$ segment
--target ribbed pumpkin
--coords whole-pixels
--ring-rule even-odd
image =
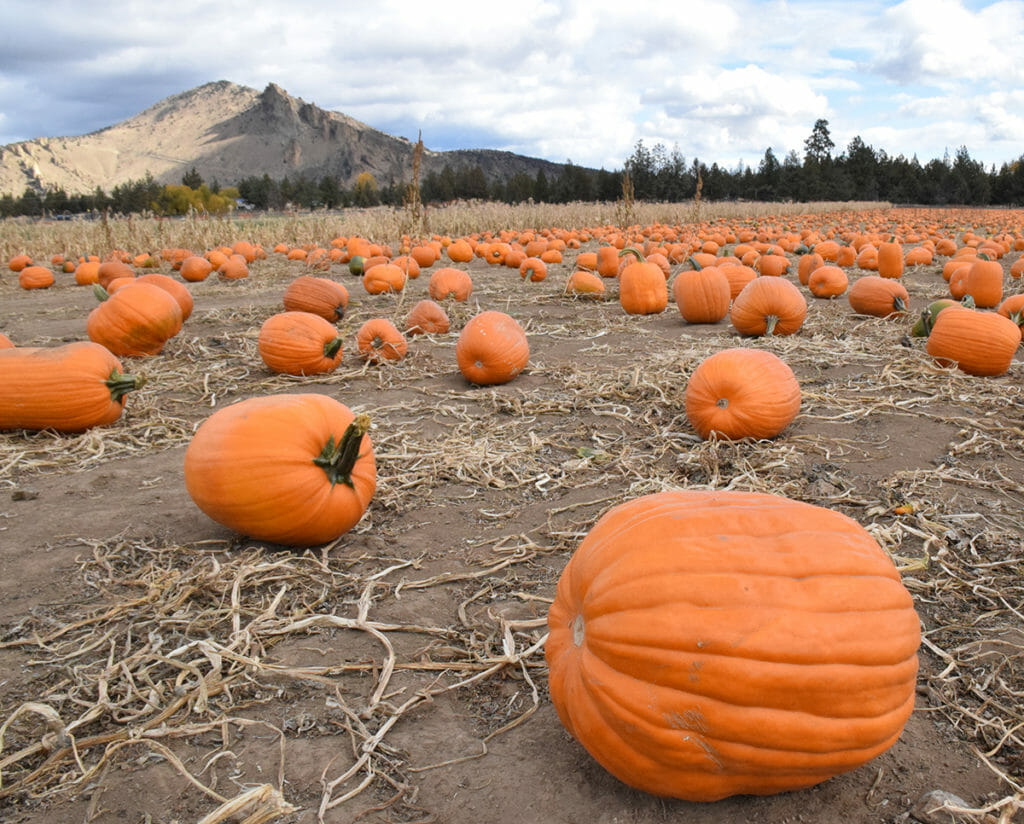
[[[133,284],[150,284],[163,289],[171,295],[178,303],[182,311],[182,318],[183,322],[189,319],[194,307],[194,299],[189,289],[181,282],[169,276],[160,273],[152,272],[140,276],[133,280]]]
[[[420,334],[446,334],[450,328],[450,320],[446,312],[439,304],[432,300],[424,299],[413,306],[406,319],[405,332],[406,336],[414,336]]]
[[[968,267],[964,282],[964,293],[971,296],[977,308],[996,308],[1002,300],[1003,294],[1003,269],[999,261],[980,256]]]
[[[528,364],[530,351],[525,331],[513,317],[500,311],[490,310],[479,313],[469,320],[463,328],[456,343],[456,359],[459,370],[469,382],[479,385],[491,385],[507,383],[516,377]]]
[[[43,289],[48,288],[55,283],[55,278],[52,270],[45,266],[31,265],[25,267],[20,270],[18,279],[20,288],[27,290]]]
[[[856,280],[850,288],[848,294],[848,300],[853,311],[860,314],[884,318],[907,313],[909,305],[909,295],[905,287],[897,279],[888,279],[877,276],[865,276]]]
[[[579,269],[571,274],[567,280],[564,292],[568,295],[572,295],[576,297],[587,297],[601,299],[604,295],[606,290],[602,278],[590,271]]]
[[[1021,330],[1013,321],[998,314],[959,308],[949,308],[938,312],[927,340],[926,351],[942,365],[955,365],[963,372],[977,376],[998,376],[1007,372],[1017,349],[1021,342]]]
[[[770,335],[790,335],[799,330],[806,316],[807,304],[799,289],[791,282],[781,277],[759,277],[747,284],[733,301],[729,319],[740,334],[751,336]]]
[[[85,326],[89,339],[105,346],[114,354],[120,356],[142,356],[159,354],[167,341],[179,332],[182,326],[182,312],[179,303],[167,291],[151,284],[133,283],[108,296],[89,315]]]
[[[627,314],[656,314],[662,312],[668,305],[668,291],[664,273],[658,265],[645,261],[639,250],[630,247],[622,250],[618,255],[623,256],[633,254],[637,258],[634,262],[626,264],[619,274],[619,302]]]
[[[187,491],[198,507],[213,520],[250,538],[293,546],[319,545],[338,538],[359,522],[376,489],[376,469],[367,415],[355,416],[347,406],[325,395],[309,393],[253,397],[219,409],[198,427],[185,453],[184,478]]]
[[[406,355],[408,350],[408,341],[399,329],[389,320],[385,318],[373,318],[364,322],[357,331],[356,338],[357,350],[364,359],[371,362],[396,361],[403,359]]]
[[[677,274],[672,285],[673,298],[683,319],[689,323],[717,323],[728,315],[731,298],[729,281],[725,274],[716,266],[708,266],[701,269],[683,270]]]
[[[111,423],[119,418],[124,408],[126,393],[142,387],[143,379],[124,374],[120,362],[106,347],[94,342],[76,342],[52,348],[30,347],[0,348],[0,429],[50,429],[75,434],[91,427]]]
[[[328,278],[306,275],[295,278],[288,286],[283,295],[283,306],[288,311],[300,311],[313,313],[332,323],[342,320],[349,301],[349,291],[341,284]]]
[[[798,414],[801,402],[800,386],[790,367],[773,353],[758,349],[733,348],[720,351],[705,358],[692,373],[685,390],[685,410],[690,423],[704,440],[713,434],[730,439],[753,438],[773,438],[784,430]]]
[[[433,300],[440,301],[450,298],[456,301],[462,302],[467,301],[472,293],[473,285],[471,277],[466,271],[450,267],[442,267],[433,272],[428,282],[428,293]]]
[[[258,351],[265,365],[273,372],[300,376],[329,373],[338,367],[343,357],[342,340],[337,328],[320,316],[309,312],[287,311],[272,315],[262,323],[257,341]]]
[[[832,265],[825,265],[814,270],[809,276],[807,287],[813,296],[823,299],[829,299],[840,296],[847,291],[849,282],[846,274],[842,268]]]
[[[902,276],[904,269],[904,257],[901,243],[892,238],[892,240],[880,243],[878,247],[877,260],[877,271],[879,276],[886,278],[898,278]]]
[[[614,507],[589,531],[562,574],[548,618],[550,632],[546,645],[550,695],[563,725],[607,770],[627,784],[650,793],[709,802],[739,793],[765,795],[808,787],[866,763],[895,743],[914,706],[920,628],[913,603],[889,557],[859,524],[838,512],[763,493],[689,490],[658,493]]]
[[[363,285],[367,292],[374,295],[390,292],[396,293],[402,291],[407,280],[405,272],[399,267],[391,263],[381,263],[366,270],[363,276]]]

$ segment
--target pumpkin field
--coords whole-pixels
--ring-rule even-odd
[[[136,219],[0,224],[0,817],[4,822],[282,822],[589,822],[1007,822],[1024,819],[1024,480],[1024,210],[899,209],[883,204],[635,204],[503,208],[467,203],[431,210],[414,232],[405,213],[383,209],[260,219]],[[750,547],[721,549],[723,569],[689,584],[695,610],[735,641],[729,671],[696,660],[686,673],[662,614],[688,632],[691,613],[658,602],[676,555],[725,531]],[[774,585],[739,582],[782,544],[788,566],[763,573],[798,587],[846,543],[857,542],[851,567],[788,618],[754,629],[714,599],[741,588],[745,602],[776,597]],[[598,559],[617,528],[636,530],[630,558],[573,570],[620,588],[620,615],[587,623],[561,603],[560,576],[589,533]],[[728,773],[730,752],[757,749],[763,733],[773,746],[743,781],[692,785],[660,769],[696,740],[699,772]],[[557,647],[605,656],[589,709],[561,660],[555,665]],[[695,711],[664,712],[648,733],[644,713],[668,683],[704,690]],[[820,637],[837,611],[859,665],[838,670]],[[279,455],[320,438],[295,491],[284,486],[301,473]],[[820,717],[799,697],[818,682]],[[320,486],[345,497],[328,515]],[[690,525],[691,510],[723,508]]]

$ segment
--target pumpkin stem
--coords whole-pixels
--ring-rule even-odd
[[[771,337],[780,318],[776,315],[769,315],[765,317],[766,323],[766,329],[765,334]]]
[[[324,356],[327,358],[334,358],[337,353],[342,347],[342,339],[340,336],[324,344]]]
[[[140,375],[136,376],[122,373],[115,368],[111,372],[109,377],[105,382],[110,391],[112,400],[116,402],[121,402],[125,395],[131,391],[141,389],[146,382],[145,377]]]
[[[691,265],[696,271],[700,271],[703,267],[695,258],[694,256],[689,256],[688,261]]]
[[[618,255],[619,259],[623,257],[627,254],[633,254],[637,259],[641,263],[645,261],[645,257],[640,251],[640,250],[633,246],[628,246],[619,251]]]
[[[363,413],[356,416],[343,433],[340,442],[336,443],[332,434],[319,456],[312,460],[314,464],[323,468],[333,486],[339,482],[352,486],[351,474],[358,457],[363,435],[370,429],[370,416]]]
[[[110,296],[109,292],[104,287],[98,283],[93,283],[93,293],[99,303],[107,300]]]
[[[906,303],[901,296],[897,296],[894,298],[893,305],[894,311],[900,313],[904,313],[907,311],[907,307]]]
[[[960,302],[963,307],[967,308],[972,309],[976,308],[975,300],[969,293],[962,298]]]

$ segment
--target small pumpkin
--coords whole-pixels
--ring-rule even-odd
[[[456,358],[459,370],[469,382],[479,385],[505,384],[515,378],[528,364],[530,351],[525,332],[518,322],[508,314],[493,309],[479,313],[469,320],[463,328],[456,343]]]
[[[878,244],[877,259],[877,271],[879,276],[886,278],[898,278],[902,276],[904,269],[904,256],[901,243],[894,239]]]
[[[909,306],[909,293],[899,280],[882,278],[872,275],[858,278],[849,289],[848,300],[853,311],[860,314],[884,318],[906,314]]]
[[[405,272],[398,266],[391,263],[381,263],[365,270],[363,277],[363,286],[368,293],[373,295],[385,293],[394,293],[401,292],[407,280]]]
[[[265,365],[273,372],[294,375],[311,375],[328,373],[335,370],[341,362],[343,354],[341,337],[336,327],[319,315],[301,311],[286,311],[269,316],[261,326],[257,340],[258,351]]]
[[[635,255],[636,261],[626,264],[619,274],[619,302],[626,314],[660,314],[668,305],[668,291],[665,276],[661,268],[654,263],[646,262],[641,252],[634,247],[628,247],[619,252],[620,257]]]
[[[428,293],[433,300],[440,301],[450,298],[455,301],[464,302],[468,300],[472,293],[473,283],[471,276],[465,271],[451,267],[441,267],[433,272],[428,282]]]
[[[363,358],[370,362],[397,361],[402,359],[407,355],[408,343],[405,337],[390,320],[383,318],[373,318],[363,323],[357,331],[356,339],[357,349]]]
[[[551,698],[562,724],[605,769],[628,785],[650,793],[704,802],[739,794],[766,795],[805,788],[865,764],[895,743],[914,708],[921,622],[889,556],[861,525],[839,512],[774,495],[736,491],[677,490],[640,497],[607,511],[587,534],[561,574],[549,614],[546,650]]]
[[[572,273],[567,280],[564,293],[577,297],[588,297],[600,299],[604,296],[606,290],[602,279],[591,271],[580,269]]]
[[[811,294],[818,298],[829,299],[840,296],[846,292],[849,284],[847,276],[842,268],[832,265],[825,265],[814,270],[809,276],[807,285]]]
[[[20,347],[0,348],[0,429],[53,429],[61,432],[74,433],[116,421],[123,412],[127,393],[141,387],[144,379],[125,374],[116,356],[99,343],[79,341],[56,347]]]
[[[763,350],[740,348],[732,348],[717,352],[701,361],[688,380],[685,392],[685,411],[690,422],[702,439],[708,439],[712,434],[735,440],[745,438],[765,439],[777,436],[793,421],[800,409],[801,391],[797,379],[789,366],[773,353]]]
[[[450,320],[443,307],[433,300],[425,299],[418,302],[410,311],[406,319],[405,333],[408,337],[420,334],[446,334],[450,328]]]
[[[190,255],[183,260],[179,269],[179,272],[183,280],[190,282],[200,282],[205,280],[213,270],[214,266],[209,259],[199,255]]]
[[[342,319],[349,302],[349,291],[340,283],[326,278],[309,275],[302,275],[294,279],[285,290],[283,297],[283,306],[288,311],[300,311],[315,314],[332,323]]]
[[[51,269],[45,266],[31,265],[22,268],[18,274],[19,286],[23,289],[27,290],[44,289],[48,288],[55,283],[55,278]]]
[[[787,279],[780,277],[759,277],[747,284],[734,300],[730,312],[730,321],[740,334],[749,336],[772,335],[791,335],[799,330],[806,316],[807,304],[799,289]]]
[[[547,275],[547,267],[545,262],[539,258],[535,257],[527,257],[521,263],[518,269],[520,275],[525,281],[532,282],[539,282],[544,280]]]
[[[312,546],[335,540],[353,527],[362,517],[376,489],[376,468],[367,415],[355,415],[348,407],[327,395],[308,393],[251,397],[217,410],[198,427],[185,453],[184,474],[186,490],[196,505],[214,521],[251,538],[291,546]]]

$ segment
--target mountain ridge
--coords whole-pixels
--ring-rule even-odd
[[[99,188],[108,192],[115,186],[151,176],[159,183],[179,183],[185,173],[194,167],[205,180],[230,185],[250,176],[336,178],[341,186],[351,187],[360,173],[370,172],[380,186],[411,179],[413,144],[406,138],[390,135],[339,111],[326,110],[293,96],[273,82],[262,91],[220,79],[166,97],[130,118],[79,136],[43,137],[0,146],[0,192],[19,196],[27,187],[40,191],[62,189],[70,195],[90,193]],[[520,174],[556,176],[564,165],[500,150],[474,149],[435,151],[424,149],[420,175],[441,171],[446,164],[454,168],[479,165],[488,181]]]

